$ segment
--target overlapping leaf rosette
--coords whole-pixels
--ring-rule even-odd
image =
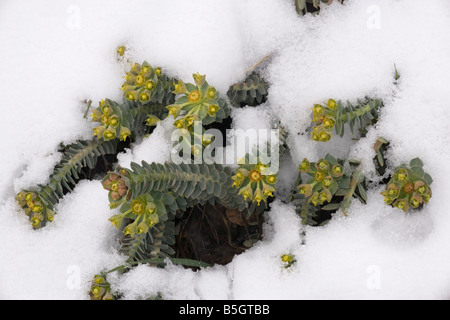
[[[394,175],[388,183],[384,191],[381,193],[384,197],[386,204],[391,205],[405,212],[409,210],[418,209],[429,202],[432,195],[431,187],[430,186],[433,180],[430,175],[423,170],[423,163],[418,157],[410,161],[409,166],[401,165],[394,170]]]
[[[339,189],[347,189],[350,181],[350,177],[344,174],[344,163],[342,160],[338,160],[327,153],[326,157],[316,162],[310,162],[305,158],[299,166],[300,173],[306,174],[311,177],[305,183],[301,184],[297,187],[299,194],[303,195],[309,203],[310,203],[314,206],[319,206],[331,201],[333,197]]]

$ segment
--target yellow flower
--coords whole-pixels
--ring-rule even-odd
[[[264,197],[262,193],[260,188],[257,188],[254,195],[254,199],[253,200],[259,205],[262,200],[264,200]]]
[[[144,63],[141,70],[141,73],[144,75],[151,71],[152,69],[153,68],[149,65],[145,63]]]
[[[247,185],[239,190],[238,194],[243,196],[245,200],[253,198],[253,192],[250,184],[247,184]]]
[[[151,215],[155,214],[157,210],[155,204],[153,202],[149,202],[148,204],[147,202],[146,209],[146,213],[147,213]]]
[[[328,177],[326,178],[322,181],[322,183],[323,187],[328,188],[330,188],[332,185],[332,179]]]
[[[125,46],[120,46],[117,50],[116,52],[120,55],[118,56],[122,56],[120,57],[124,56],[124,55],[126,48]]]
[[[108,125],[109,123],[109,116],[105,114],[104,113],[101,117],[101,121],[104,125]]]
[[[149,225],[145,222],[144,221],[140,223],[137,227],[137,233],[140,234],[147,233],[149,229]]]
[[[133,214],[137,215],[141,215],[145,210],[145,204],[142,202],[138,200],[133,200],[131,205],[131,209],[133,213]]]
[[[103,132],[103,137],[106,141],[114,139],[116,137],[116,133],[115,130],[111,129],[108,128],[108,129]]]
[[[42,224],[44,218],[42,214],[40,213],[35,213],[30,220],[31,223],[34,228],[38,228],[41,226],[41,222]]]
[[[91,113],[92,120],[93,122],[97,122],[101,120],[101,112],[98,110],[94,110],[92,114]]]
[[[147,91],[152,91],[155,87],[156,85],[154,81],[153,80],[149,80],[145,82],[145,89],[149,90]]]
[[[266,181],[271,184],[272,184],[276,183],[277,179],[278,178],[274,175],[271,175],[266,177]]]
[[[315,104],[313,108],[312,108],[314,115],[322,115],[324,111],[325,110],[323,106],[319,104]]]
[[[112,226],[114,226],[117,228],[115,229],[119,229],[122,224],[123,220],[123,216],[119,214],[117,215],[115,215],[108,219],[112,224]]]
[[[93,132],[94,130],[93,136],[97,136],[98,139],[100,139],[100,138],[103,134],[106,128],[105,126],[99,126],[93,129]]]
[[[327,105],[329,109],[334,110],[337,108],[337,104],[335,100],[333,99],[329,99]]]
[[[174,83],[174,89],[173,93],[176,94],[183,94],[187,93],[187,89],[186,86],[182,80],[178,80],[178,83]]]
[[[106,281],[105,280],[102,276],[98,275],[96,277],[95,275],[94,282],[94,283],[98,284],[102,284]]]
[[[35,204],[32,209],[33,212],[37,213],[41,213],[43,210],[43,206],[39,204]]]
[[[330,130],[334,127],[335,124],[335,120],[331,118],[327,117],[325,117],[323,121],[323,125],[325,129]]]
[[[316,181],[319,182],[323,181],[325,177],[325,173],[320,171],[317,171],[314,176]]]
[[[131,137],[131,131],[126,127],[122,127],[120,130],[120,139],[121,141],[125,141],[130,135]]]
[[[155,126],[158,122],[162,121],[159,118],[154,115],[149,115],[147,119],[146,120],[146,125],[149,126]]]
[[[299,186],[298,185],[299,193],[301,194],[305,196],[305,197],[309,197],[312,193],[312,186],[308,184],[303,184]]]
[[[188,100],[192,103],[198,102],[201,98],[201,94],[200,91],[196,90],[195,90],[191,92],[190,93],[188,97]]]
[[[149,216],[147,220],[147,224],[148,222],[149,227],[151,227],[155,225],[159,222],[159,216],[155,213],[150,215]]]
[[[206,75],[205,77],[205,75],[201,75],[198,73],[194,74],[193,73],[193,77],[195,82],[198,87],[201,87],[205,82]]]
[[[208,114],[211,116],[215,116],[215,115],[220,108],[218,107],[220,106],[214,105],[209,105],[208,110]]]
[[[270,185],[266,184],[264,184],[263,187],[263,194],[266,198],[269,197],[273,197],[273,192],[275,192],[276,191],[274,187]]]
[[[330,134],[324,131],[322,133],[321,131],[319,138],[320,136],[319,140],[325,142],[330,140],[331,136]]]
[[[302,162],[299,166],[299,171],[304,173],[308,171],[309,171],[310,167],[310,163],[305,157]]]
[[[26,195],[25,200],[28,202],[34,200],[34,195],[33,193],[29,193],[27,194]]]
[[[323,159],[322,159],[316,164],[316,168],[321,171],[325,171],[328,170],[329,166],[329,165],[328,161],[327,161]]]
[[[97,299],[101,299],[102,296],[105,290],[105,289],[99,286],[94,286],[91,290],[92,295]]]
[[[262,175],[260,174],[259,170],[252,170],[249,175],[250,180],[253,182],[258,182],[262,179]]]
[[[407,203],[405,202],[407,201],[401,200],[397,200],[394,204],[394,206],[398,208],[399,209],[403,210],[404,212],[407,211],[408,207]]]
[[[150,100],[150,96],[148,92],[146,91],[142,91],[144,92],[141,92],[139,96],[139,100],[142,102],[148,102]]]
[[[209,87],[206,92],[206,96],[210,99],[212,100],[216,99],[217,93],[216,89],[213,87]]]
[[[185,120],[184,118],[182,119],[177,120],[174,122],[174,126],[179,129],[185,128]]]
[[[120,121],[119,120],[118,116],[116,115],[112,117],[111,116],[109,123],[111,126],[116,127],[118,126]]]
[[[125,94],[125,95],[128,100],[132,101],[136,101],[137,99],[137,95],[135,91],[130,91]]]
[[[190,115],[186,117],[185,116],[185,121],[187,125],[187,126],[191,126],[195,123],[194,122],[198,120],[198,118],[197,114],[193,114],[191,115]]]
[[[145,81],[145,77],[141,74],[140,74],[136,76],[135,83],[138,87],[139,86],[143,85]]]
[[[281,260],[286,263],[289,262],[291,262],[293,260],[293,256],[289,254],[289,255],[287,254],[285,254],[281,256]]]

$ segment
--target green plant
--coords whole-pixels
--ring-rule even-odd
[[[277,124],[281,132],[279,148],[275,158],[269,147],[259,152],[254,150],[238,161],[237,167],[233,168],[215,163],[206,164],[166,163],[131,163],[128,169],[108,163],[94,173],[103,173],[102,185],[108,192],[109,206],[114,212],[109,221],[122,232],[119,252],[127,257],[126,264],[94,276],[90,292],[91,298],[107,300],[117,298],[106,278],[110,272],[126,272],[135,265],[143,263],[162,268],[169,262],[195,268],[210,266],[202,261],[175,257],[180,221],[200,207],[205,220],[222,209],[228,228],[232,220],[246,228],[245,246],[250,246],[261,237],[260,230],[250,232],[246,227],[258,225],[269,203],[276,197],[279,160],[289,149],[286,143],[287,133],[281,124]],[[80,178],[88,176],[85,171],[98,169],[98,158],[115,157],[120,150],[148,134],[163,119],[173,116],[173,126],[182,132],[183,143],[189,143],[189,159],[201,154],[213,141],[213,136],[205,133],[207,128],[229,129],[230,107],[257,106],[267,100],[269,84],[253,70],[243,82],[231,86],[225,97],[206,81],[206,75],[193,74],[194,83],[187,83],[170,77],[145,61],[141,64],[134,63],[126,74],[121,103],[104,98],[92,112],[92,120],[96,125],[92,140],[78,142],[62,148],[63,157],[46,184],[20,192],[15,199],[29,217],[34,228],[40,228],[53,219],[56,205],[66,192],[70,192]],[[290,200],[305,225],[322,225],[331,219],[332,213],[341,210],[346,215],[354,198],[367,203],[366,191],[371,182],[362,173],[359,162],[345,159],[337,159],[329,153],[315,163],[304,159],[300,165],[297,180]],[[366,98],[354,104],[329,99],[326,104],[315,104],[313,110],[312,140],[326,142],[335,134],[342,137],[347,123],[354,135],[359,129],[359,136],[364,138],[368,126],[376,124],[383,102],[378,99]],[[423,171],[423,164],[417,157],[408,164],[397,167],[383,192],[387,204],[403,210],[420,209],[431,197],[431,177]],[[379,137],[374,145],[374,160],[376,172],[384,179],[389,167],[386,156],[389,142]],[[321,3],[331,3],[331,1],[296,0],[297,9],[302,13],[306,12],[308,3],[318,9]],[[281,260],[287,269],[297,262],[292,254],[283,254]],[[124,57],[126,48],[122,46],[117,50],[118,57]],[[395,69],[395,81],[400,78]]]
[[[175,101],[176,102],[166,107],[169,111],[169,115],[173,115],[175,119],[174,125],[179,129],[187,129],[192,132],[195,122],[200,122],[204,125],[208,125],[214,122],[220,122],[229,116],[230,110],[226,101],[222,98],[215,88],[207,83],[204,75],[197,74],[192,75],[196,84],[184,83],[181,79],[176,83],[174,93],[181,96]]]
[[[240,83],[235,84],[230,87],[227,93],[230,102],[234,107],[255,106],[259,105],[267,100],[269,84],[256,72],[251,72],[246,78],[245,80]]]
[[[118,138],[122,141],[126,141],[129,137],[142,135],[145,130],[145,123],[150,124],[148,120],[151,117],[163,118],[167,116],[167,112],[158,104],[151,103],[145,104],[134,103],[125,100],[122,104],[116,102],[109,99],[105,99],[100,102],[98,107],[92,111],[92,121],[99,124],[94,130],[93,134],[99,140],[109,141]]]
[[[334,0],[294,0],[296,9],[298,14],[303,15],[307,13],[307,12],[316,13],[320,10],[320,7],[322,3],[327,5],[331,4]],[[342,3],[343,3],[343,0],[336,0]]]
[[[192,165],[167,163],[163,165],[155,163],[149,164],[143,161],[142,165],[133,163],[130,170],[118,168],[103,179],[103,185],[109,192],[110,205],[112,209],[120,207],[120,212],[109,219],[118,228],[123,227],[125,237],[122,245],[121,252],[126,254],[131,260],[138,260],[171,256],[174,250],[169,247],[174,244],[175,229],[173,221],[177,215],[198,204],[213,203],[219,203],[228,208],[234,208],[244,211],[247,207],[245,200],[233,187],[233,183],[231,177],[233,172],[230,168],[219,165]]]
[[[383,176],[385,174],[387,167],[386,159],[386,155],[385,154],[389,147],[390,143],[385,139],[381,137],[379,137],[375,143],[373,147],[374,151],[375,151],[375,155],[373,159],[376,171],[379,176]]]
[[[282,262],[285,269],[287,269],[294,265],[297,261],[293,255],[291,254],[284,254],[280,257]]]
[[[260,206],[261,201],[266,202],[269,197],[273,197],[273,194],[276,190],[275,185],[276,187],[277,176],[276,172],[271,171],[268,161],[261,161],[261,157],[251,159],[255,161],[250,161],[250,154],[247,154],[240,165],[232,179],[234,181],[232,186],[239,190],[238,194],[243,196],[245,200],[249,200],[254,203]]]
[[[110,283],[106,281],[106,274],[101,274],[95,276],[92,282],[91,287],[89,294],[90,294],[91,300],[115,300],[115,298],[112,293],[111,291],[111,287]]]
[[[342,137],[344,134],[344,127],[347,122],[350,127],[351,131],[355,135],[355,129],[359,127],[361,135],[364,135],[367,126],[375,123],[378,119],[379,110],[383,105],[382,100],[366,98],[364,101],[358,101],[356,105],[353,105],[349,102],[345,105],[340,101],[329,99],[325,105],[319,104],[315,104],[313,108],[313,121],[315,124],[312,130],[311,135],[313,140],[324,142],[329,141],[332,136],[332,132]]]
[[[17,202],[24,212],[29,218],[33,228],[40,228],[46,225],[47,222],[53,221],[55,212],[55,206],[64,195],[67,192],[71,191],[83,174],[83,170],[88,169],[95,169],[98,158],[107,155],[112,155],[116,153],[118,143],[117,139],[105,141],[94,138],[93,140],[84,141],[80,141],[62,148],[62,159],[55,167],[48,183],[44,185],[39,185],[29,190],[24,190],[18,193],[16,197]]]
[[[335,158],[328,153],[324,158],[320,159],[316,162],[310,162],[305,158],[299,166],[299,174],[296,185],[297,192],[294,192],[291,197],[292,203],[296,206],[296,210],[304,224],[315,225],[328,221],[330,217],[325,214],[327,218],[323,219],[319,212],[328,211],[335,211],[340,208],[346,213],[351,203],[351,199],[355,196],[365,203],[367,199],[365,189],[365,179],[361,172],[357,167],[357,163],[347,162],[348,166],[357,168],[345,171],[346,162]],[[303,184],[303,175],[309,177]]]
[[[153,68],[153,67],[145,61],[141,64],[137,63],[132,64],[130,71],[125,75],[125,81],[122,86],[124,98],[132,102],[138,102],[142,104],[153,103],[158,103],[164,105],[172,104],[173,98],[172,92],[174,89],[174,80],[163,73],[160,67]]]
[[[418,157],[410,161],[408,166],[403,164],[395,168],[393,176],[388,183],[385,189],[381,194],[385,197],[386,204],[391,205],[405,212],[409,210],[417,209],[428,203],[432,195],[431,187],[430,186],[433,181],[430,175],[423,170],[423,163]]]

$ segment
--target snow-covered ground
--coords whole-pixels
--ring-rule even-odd
[[[295,164],[304,158],[317,159],[328,152],[340,157],[351,157],[361,160],[367,174],[373,173],[371,148],[377,137],[382,136],[391,142],[390,158],[394,166],[420,156],[433,179],[433,198],[419,214],[406,214],[385,205],[379,189],[369,189],[367,206],[354,201],[346,218],[339,211],[326,227],[303,227],[291,206],[275,201],[268,212],[263,240],[225,266],[217,266],[196,272],[175,266],[159,269],[141,266],[122,276],[114,275],[110,281],[130,300],[160,293],[168,299],[450,299],[450,211],[447,203],[450,192],[450,112],[448,95],[450,79],[450,6],[449,0],[346,0],[344,6],[337,3],[322,9],[320,16],[299,18],[290,0],[158,0],[35,1],[0,0],[0,78],[1,116],[0,163],[0,299],[87,299],[90,282],[99,271],[120,265],[124,260],[117,252],[117,231],[110,226],[107,196],[99,181],[82,182],[59,203],[55,221],[42,230],[33,231],[25,216],[16,207],[13,196],[22,188],[45,182],[58,158],[58,145],[89,137],[91,125],[84,117],[83,99],[98,101],[106,97],[119,101],[125,66],[116,61],[115,51],[118,45],[128,45],[132,60],[161,66],[169,73],[190,82],[192,73],[206,74],[208,82],[222,92],[243,77],[246,69],[267,55],[274,54],[264,74],[271,85],[269,98],[263,110],[276,114],[292,133],[303,132],[309,125],[312,105],[329,99],[354,100],[368,95],[382,98],[385,103],[380,120],[365,138],[352,145],[346,139],[336,138],[326,144],[320,144],[300,135],[291,135],[289,142]],[[151,137],[119,157],[122,166],[140,160],[163,162],[169,157],[170,127],[163,121]],[[247,128],[264,121],[266,115],[256,114],[256,108],[233,111],[234,127]],[[284,269],[279,256],[285,253],[293,253],[298,261],[291,269]],[[393,84],[394,63],[402,75],[398,86]]]

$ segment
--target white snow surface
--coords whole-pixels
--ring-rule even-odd
[[[59,160],[58,145],[90,137],[92,124],[82,118],[86,110],[83,100],[120,99],[125,66],[116,61],[115,50],[122,43],[131,48],[130,56],[136,63],[145,60],[190,83],[192,73],[206,74],[208,82],[222,92],[245,76],[245,71],[261,59],[273,54],[263,72],[270,85],[269,99],[263,109],[279,117],[291,134],[288,141],[294,166],[304,158],[317,159],[329,152],[339,157],[351,157],[361,161],[366,174],[373,175],[372,146],[379,135],[391,141],[390,164],[397,165],[419,156],[425,164],[425,169],[433,178],[433,197],[420,213],[406,215],[384,204],[380,188],[369,190],[366,206],[354,200],[347,217],[338,211],[328,225],[321,227],[304,227],[290,205],[276,200],[265,214],[264,239],[225,266],[213,266],[196,272],[171,265],[162,270],[140,265],[124,275],[111,275],[111,283],[127,300],[161,295],[167,299],[449,299],[450,294],[450,213],[446,202],[450,193],[450,148],[448,94],[450,77],[450,1],[444,0],[346,0],[344,6],[337,3],[323,8],[319,16],[298,17],[290,0],[237,0],[219,1],[197,0],[101,0],[41,1],[1,0],[0,7],[0,89],[2,119],[0,198],[0,299],[88,299],[89,283],[96,273],[121,265],[125,259],[117,253],[118,233],[110,224],[107,195],[99,181],[83,181],[58,204],[55,220],[42,230],[33,230],[14,202],[14,194],[22,188],[45,182],[54,164]],[[302,134],[310,123],[311,107],[330,98],[353,101],[366,96],[382,98],[385,104],[378,124],[362,139],[355,143],[349,135],[321,145]],[[170,127],[166,121],[159,124],[154,134],[119,156],[119,163],[127,167],[131,161],[164,162],[170,158]],[[233,111],[234,128],[265,127],[266,115],[256,115],[254,109]],[[292,253],[297,261],[290,269],[284,269],[279,256]],[[394,63],[402,76],[397,86],[393,84]],[[288,185],[280,188],[287,193]]]

